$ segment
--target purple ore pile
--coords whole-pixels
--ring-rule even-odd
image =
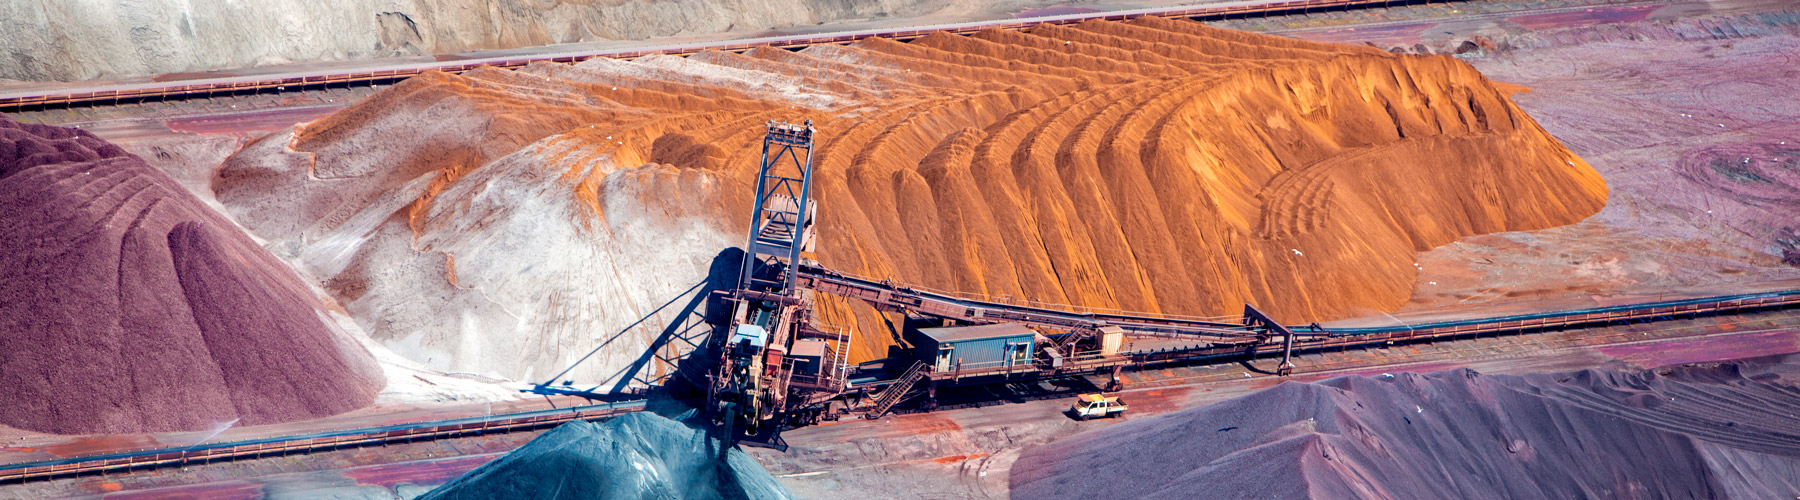
[[[209,429],[220,422],[263,424],[325,416],[367,406],[384,384],[379,368],[365,348],[324,321],[321,302],[290,269],[161,171],[84,130],[12,122],[0,116],[0,390],[0,424],[34,431],[69,434]]]
[[[1729,365],[1638,372],[1590,371],[1519,376],[1484,376],[1470,370],[1374,377],[1348,376],[1312,383],[1286,383],[1251,395],[1195,409],[1118,424],[1028,450],[1012,468],[1012,498],[1051,499],[1132,498],[1390,498],[1415,499],[1718,498],[1793,498],[1800,493],[1800,391],[1775,375]]]

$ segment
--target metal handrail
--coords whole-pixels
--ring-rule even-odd
[[[1236,316],[1219,316],[1205,317],[1134,311],[1097,307],[1047,303],[1015,299],[1008,297],[990,297],[979,294],[938,290],[927,287],[897,284],[890,280],[880,280],[819,268],[811,268],[801,272],[816,278],[867,283],[873,285],[881,285],[906,293],[959,301],[985,302],[994,304],[1036,309],[1046,313],[1103,316],[1160,320],[1164,321],[1215,324],[1222,327],[1238,327]]]
[[[227,78],[161,85],[151,83],[122,85],[114,88],[27,94],[0,95],[0,111],[23,109],[28,106],[64,105],[117,102],[129,99],[209,97],[216,94],[275,89],[279,93],[289,87],[303,88],[345,83],[396,81],[432,71],[459,73],[483,67],[517,68],[540,62],[575,63],[597,58],[630,59],[650,55],[682,56],[709,50],[742,51],[760,47],[784,48],[847,43],[876,38],[906,41],[936,33],[969,34],[991,29],[1020,30],[1039,24],[1069,25],[1094,20],[1122,21],[1141,17],[1182,18],[1222,18],[1241,14],[1286,12],[1316,8],[1349,7],[1380,7],[1417,2],[1419,0],[1300,0],[1281,2],[1244,1],[1200,6],[1183,6],[1102,13],[1085,13],[1024,19],[1012,19],[941,25],[923,28],[868,30],[811,35],[734,40],[678,46],[666,46],[571,53],[557,53],[521,58],[496,57],[449,62],[404,64],[382,69],[319,75],[278,74],[274,75]]]
[[[269,453],[383,443],[432,436],[442,436],[536,427],[580,419],[596,418],[644,409],[645,400],[628,401],[485,416],[422,422],[215,443],[204,443],[181,447],[154,448],[89,456],[8,464],[0,464],[0,482],[40,477],[159,464],[167,465]]]
[[[1400,326],[1345,328],[1325,328],[1326,332],[1332,336],[1348,336],[1398,332],[1402,330],[1423,331],[1446,328],[1477,327],[1493,324],[1515,323],[1514,327],[1524,326],[1528,321],[1535,325],[1549,324],[1549,320],[1577,321],[1581,322],[1604,321],[1665,314],[1674,314],[1707,310],[1706,305],[1713,305],[1713,309],[1756,307],[1784,304],[1800,304],[1800,290],[1783,291],[1696,298],[1560,311],[1424,323]],[[1749,304],[1742,304],[1747,301],[1755,301]],[[1667,311],[1656,311],[1666,307]]]

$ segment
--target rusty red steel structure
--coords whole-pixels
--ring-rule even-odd
[[[1238,16],[1302,13],[1314,10],[1367,8],[1432,2],[1413,0],[1293,0],[1273,2],[1241,2],[1200,6],[1107,13],[1080,14],[1031,19],[982,22],[917,29],[853,32],[699,44],[677,47],[547,55],[528,57],[478,59],[456,62],[417,64],[401,68],[311,75],[221,78],[174,84],[123,84],[113,88],[72,92],[50,92],[19,95],[0,95],[0,113],[81,105],[110,105],[125,102],[163,101],[265,92],[285,92],[342,85],[393,83],[426,72],[460,73],[482,67],[517,68],[539,62],[574,63],[596,58],[628,59],[648,55],[686,55],[708,50],[739,52],[759,47],[792,49],[825,44],[846,44],[869,38],[884,38],[907,41],[941,31],[958,34],[967,34],[989,29],[1020,30],[1039,24],[1073,24],[1093,20],[1122,21],[1149,16],[1177,19],[1220,19]]]

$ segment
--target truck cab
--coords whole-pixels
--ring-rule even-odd
[[[1108,397],[1097,393],[1080,395],[1070,409],[1070,413],[1077,420],[1115,416],[1123,413],[1127,408],[1126,404],[1118,397]]]

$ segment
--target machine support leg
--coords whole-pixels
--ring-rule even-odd
[[[1105,389],[1108,392],[1114,392],[1123,390],[1124,384],[1121,374],[1123,365],[1118,365],[1113,367],[1111,372],[1109,381]]]
[[[1282,356],[1282,360],[1277,369],[1277,376],[1287,376],[1291,374],[1294,366],[1291,362],[1291,355],[1293,346],[1294,336],[1290,331],[1284,338]]]
[[[1260,327],[1264,332],[1258,343],[1251,346],[1252,350],[1263,341],[1278,334],[1283,337],[1282,360],[1275,373],[1280,376],[1285,376],[1290,374],[1293,368],[1291,357],[1295,334],[1290,330],[1249,304],[1245,304],[1243,324],[1247,327]]]

